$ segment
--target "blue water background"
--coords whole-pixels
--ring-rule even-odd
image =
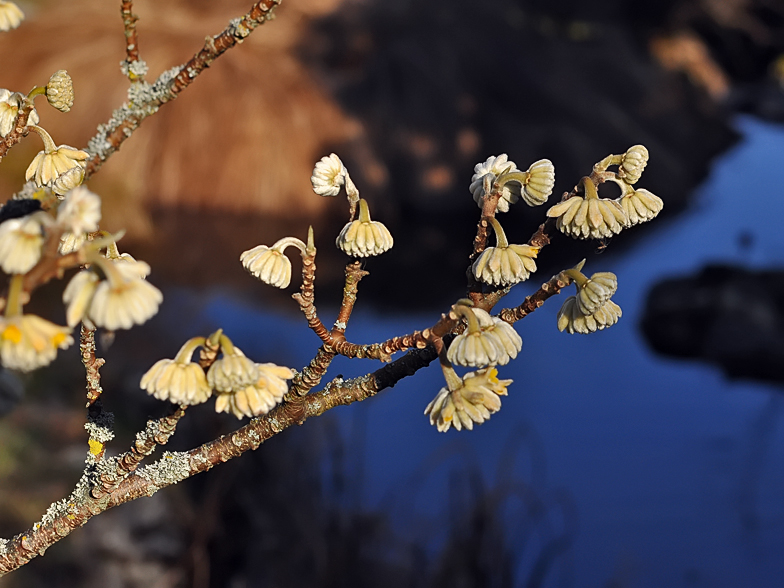
[[[741,117],[735,122],[744,139],[715,163],[709,178],[697,193],[692,208],[674,220],[664,222],[622,256],[590,258],[586,271],[612,271],[618,275],[619,287],[615,299],[623,309],[623,319],[609,330],[588,336],[561,334],[554,327],[561,296],[516,325],[526,344],[519,359],[500,369],[500,377],[515,379],[501,411],[472,432],[438,434],[421,412],[444,382],[436,363],[370,401],[333,411],[354,450],[349,456],[360,473],[354,506],[366,509],[386,509],[400,534],[443,539],[456,512],[450,512],[447,487],[453,470],[479,471],[488,488],[498,480],[497,466],[510,457],[517,477],[532,484],[544,498],[565,490],[576,508],[578,529],[571,553],[559,559],[544,585],[604,586],[613,577],[626,586],[648,588],[691,586],[753,588],[784,587],[784,396],[779,388],[727,380],[715,368],[657,357],[647,349],[638,328],[646,292],[661,278],[694,273],[708,262],[732,262],[756,268],[784,267],[784,128]],[[253,358],[302,366],[310,359],[319,342],[298,316],[275,316],[224,294],[214,295],[203,309],[205,321],[220,323]],[[374,342],[432,324],[439,314],[392,316],[362,310],[361,302],[347,330],[350,341]],[[377,362],[336,361],[330,374],[357,375],[377,368]],[[504,306],[520,303],[547,275],[515,289]],[[506,444],[526,434],[536,460],[527,449],[512,460]],[[535,544],[520,555],[518,578],[525,576]],[[737,243],[741,232],[754,234],[753,247],[742,250]],[[519,515],[511,514],[506,520],[512,542]],[[259,328],[276,334],[260,341]],[[321,308],[324,318],[335,312]]]

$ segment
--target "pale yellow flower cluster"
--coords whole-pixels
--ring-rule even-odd
[[[50,216],[44,212],[37,212],[23,217],[6,220],[0,224],[0,269],[9,274],[22,274],[27,272],[37,264],[41,256],[41,252],[45,237],[45,228],[53,223]]]
[[[634,188],[648,162],[648,151],[643,145],[635,145],[627,150],[623,155],[611,155],[595,165],[596,172],[605,174],[600,181],[611,181],[621,186],[622,194],[618,199],[599,198],[594,180],[583,177],[584,196],[574,196],[555,205],[548,210],[547,215],[552,218],[556,218],[556,226],[563,233],[578,239],[602,239],[611,237],[625,228],[653,219],[663,209],[663,201],[658,197],[647,190]],[[610,165],[618,165],[618,171],[614,173],[606,171]]]
[[[452,371],[453,377],[448,377],[448,385],[440,390],[434,400],[429,403],[424,414],[429,415],[431,424],[437,427],[438,432],[446,432],[451,426],[459,431],[463,429],[472,430],[475,424],[480,424],[489,419],[491,415],[499,410],[501,406],[500,395],[507,395],[507,388],[513,380],[498,380],[496,368],[488,368],[466,374],[461,380]]]
[[[292,271],[290,259],[283,253],[288,246],[295,246],[304,255],[306,251],[306,246],[302,241],[293,237],[285,237],[277,242],[271,247],[260,245],[242,253],[240,257],[241,263],[251,274],[267,284],[283,289],[290,284]]]
[[[476,164],[469,189],[477,205],[482,209],[485,193],[485,185],[492,185],[500,176],[505,176],[509,181],[498,180],[504,184],[501,188],[501,196],[496,207],[496,212],[508,212],[510,204],[514,204],[521,198],[530,206],[537,206],[543,204],[553,191],[555,179],[554,167],[551,161],[544,159],[536,161],[524,172],[518,169],[515,163],[509,160],[506,153],[498,156],[490,156],[485,162]]]
[[[5,32],[18,27],[24,19],[24,14],[15,3],[5,0],[0,0],[0,31]]]
[[[144,279],[150,272],[149,264],[133,260],[111,260],[101,257],[93,264],[105,275],[104,280],[94,271],[94,267],[77,273],[68,284],[63,294],[63,300],[67,306],[66,316],[69,325],[74,326],[84,319],[95,325],[109,330],[128,329],[137,324],[142,324],[156,314],[163,297],[160,291]]]
[[[578,333],[587,334],[610,327],[616,323],[622,315],[620,307],[610,299],[617,289],[617,277],[612,272],[601,272],[593,274],[590,279],[583,275],[578,268],[582,266],[582,262],[577,267],[562,273],[574,282],[577,289],[577,295],[567,298],[558,313],[557,324],[560,331],[566,330],[571,334]]]
[[[468,319],[468,327],[464,333],[457,335],[451,343],[447,352],[447,358],[453,364],[466,367],[485,367],[493,365],[504,365],[516,357],[522,348],[522,339],[511,325],[481,309],[463,307],[460,312]]]
[[[360,210],[359,219],[346,224],[336,240],[336,245],[349,256],[361,258],[378,255],[390,249],[393,245],[393,238],[390,232],[382,223],[371,220],[367,203],[364,199],[359,199]]]
[[[27,372],[51,363],[56,356],[58,349],[65,349],[73,343],[69,328],[59,326],[35,315],[17,314],[13,316],[0,318],[0,359],[4,367]]]

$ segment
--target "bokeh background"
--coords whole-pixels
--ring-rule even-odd
[[[284,0],[276,18],[215,63],[186,93],[146,122],[89,184],[103,199],[105,229],[128,231],[120,246],[154,266],[150,280],[165,291],[160,314],[144,326],[103,340],[105,404],[117,416],[116,452],[126,448],[147,419],[166,409],[137,389],[140,376],[156,359],[174,354],[183,340],[221,327],[254,359],[301,367],[319,345],[288,296],[248,277],[238,262],[240,251],[315,227],[319,258],[316,301],[326,322],[336,312],[344,260],[332,243],[346,216],[345,200],[318,198],[308,184],[313,163],[331,150],[339,153],[373,212],[395,235],[395,248],[370,262],[348,334],[352,341],[373,342],[429,325],[462,293],[477,210],[467,191],[474,164],[504,151],[521,167],[546,156],[556,165],[556,195],[570,188],[602,157],[642,142],[652,155],[640,184],[662,197],[666,208],[657,221],[621,234],[600,254],[595,244],[558,239],[543,252],[536,277],[512,290],[505,305],[518,303],[554,272],[588,256],[587,270],[616,272],[624,318],[609,330],[586,337],[561,334],[555,328],[558,298],[516,325],[526,344],[520,357],[500,373],[515,381],[501,411],[473,432],[438,434],[421,412],[444,382],[436,366],[359,405],[341,408],[272,439],[257,451],[167,490],[103,514],[18,572],[0,580],[0,587],[180,587],[432,586],[485,587],[778,587],[784,583],[784,400],[781,393],[784,360],[782,190],[784,183],[784,2],[773,0],[568,1],[467,0]],[[25,376],[0,371],[0,536],[10,537],[38,519],[49,503],[69,493],[83,466],[85,447],[82,370],[73,348],[47,369]],[[20,2],[29,18],[20,29],[0,36],[0,86],[25,91],[64,67],[74,78],[77,102],[69,115],[39,106],[40,118],[57,142],[81,147],[124,98],[122,27],[117,3],[77,0],[64,2]],[[188,59],[201,43],[248,7],[242,1],[136,2],[140,50],[153,76]],[[170,445],[183,450],[237,427],[237,420],[202,406],[193,408]],[[40,147],[33,136],[3,160],[0,194],[7,198],[20,187],[27,162]],[[511,240],[525,240],[542,219],[543,211],[515,207],[501,219]],[[30,307],[61,322],[60,283],[38,291]],[[372,362],[336,361],[329,375],[351,377],[377,368]]]

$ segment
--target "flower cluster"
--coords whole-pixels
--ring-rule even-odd
[[[288,246],[296,246],[302,254],[306,255],[306,245],[300,240],[293,237],[286,237],[276,242],[272,247],[260,245],[241,253],[240,260],[244,268],[254,276],[264,282],[278,288],[285,289],[290,283],[292,271],[290,259],[283,253]]]
[[[371,220],[367,203],[364,199],[359,199],[359,218],[345,225],[336,240],[336,246],[350,256],[362,258],[381,254],[393,247],[393,238],[390,232],[382,223]]]
[[[558,328],[561,332],[565,330],[572,334],[577,333],[588,334],[614,325],[622,315],[620,307],[610,299],[617,289],[617,277],[612,272],[601,272],[593,274],[590,279],[579,271],[584,261],[576,267],[563,272],[565,279],[573,281],[577,289],[577,295],[566,299],[558,314],[557,321]]]
[[[446,356],[451,363],[466,367],[485,367],[493,365],[504,365],[516,357],[522,348],[522,340],[512,326],[498,318],[490,316],[485,310],[471,308],[458,304],[453,307],[453,313],[466,319],[468,326],[465,332],[456,336],[450,345]]]
[[[498,286],[504,286],[514,284],[526,280],[537,269],[535,260],[540,249],[527,245],[510,245],[500,224],[494,217],[489,220],[494,229],[496,238],[496,246],[486,248],[473,263],[472,270],[475,279],[486,284]]]
[[[431,424],[437,427],[438,432],[446,432],[451,426],[459,431],[465,429],[472,430],[474,424],[480,424],[489,419],[490,415],[498,411],[501,406],[500,396],[507,394],[507,388],[513,380],[498,380],[496,368],[487,368],[479,371],[467,373],[461,380],[452,370],[447,379],[447,384],[427,406],[424,413],[430,417]]]
[[[66,70],[59,70],[51,76],[45,90],[46,98],[50,105],[62,112],[69,112],[74,102],[74,92],[72,79]]]
[[[96,326],[105,328],[109,330],[128,329],[137,324],[142,324],[156,314],[163,297],[160,290],[145,280],[150,271],[149,265],[143,262],[134,260],[129,256],[111,259],[97,255],[91,260],[93,263],[90,269],[80,271],[70,281],[63,294],[63,300],[67,307],[66,315],[69,326],[74,326],[85,319]]]
[[[0,31],[4,32],[18,27],[24,19],[24,14],[15,3],[5,0],[0,0]]]
[[[647,190],[633,187],[639,180],[648,160],[648,151],[643,145],[635,145],[627,150],[623,155],[611,155],[594,166],[595,173],[602,179],[596,180],[592,177],[583,178],[582,183],[584,196],[575,195],[551,207],[547,213],[549,217],[556,218],[556,226],[563,233],[578,239],[599,239],[612,237],[623,229],[652,219],[663,209],[663,201]],[[599,198],[596,181],[611,181],[619,185],[622,191],[621,197],[617,199]],[[618,165],[618,172],[608,172],[607,168],[612,165]]]
[[[554,187],[555,176],[553,163],[546,159],[534,162],[525,172],[520,171],[514,162],[509,160],[506,153],[498,156],[490,156],[485,162],[476,164],[469,189],[477,205],[481,208],[486,192],[486,185],[492,185],[497,179],[501,187],[500,197],[495,211],[508,212],[510,204],[514,204],[521,198],[530,206],[535,206],[543,204],[552,192]]]

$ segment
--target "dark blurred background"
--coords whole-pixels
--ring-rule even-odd
[[[557,270],[588,255],[587,270],[618,273],[623,320],[610,330],[584,338],[555,331],[556,299],[518,325],[526,348],[500,375],[515,380],[502,410],[476,431],[439,435],[420,412],[444,383],[434,367],[367,402],[342,408],[268,442],[254,453],[158,494],[103,514],[21,570],[0,581],[2,588],[49,586],[270,587],[274,586],[779,587],[784,581],[784,447],[780,368],[784,354],[781,225],[784,141],[784,2],[759,0],[584,1],[462,0],[396,1],[284,0],[277,18],[215,63],[184,95],[145,123],[89,185],[103,197],[104,228],[129,230],[120,246],[154,266],[150,280],[164,290],[165,302],[155,319],[103,346],[105,403],[118,416],[117,452],[126,447],[147,418],[166,409],[137,389],[140,376],[157,358],[173,355],[183,340],[221,327],[254,359],[301,367],[318,347],[289,297],[248,277],[237,260],[243,250],[315,227],[319,256],[317,303],[327,323],[340,294],[344,259],[331,243],[345,220],[345,200],[318,198],[308,184],[313,162],[333,150],[340,154],[375,217],[392,229],[396,247],[368,264],[349,338],[368,343],[430,325],[464,290],[466,262],[478,214],[467,187],[475,164],[503,151],[522,168],[545,156],[556,165],[556,195],[569,189],[602,157],[642,142],[652,155],[640,184],[664,199],[661,218],[616,237],[600,257],[595,244],[557,239],[540,257],[537,277],[513,290],[507,305],[517,303]],[[73,348],[47,369],[22,377],[3,371],[0,380],[0,536],[9,537],[38,520],[49,503],[68,494],[83,466],[85,447],[82,370]],[[76,104],[67,116],[39,105],[43,124],[59,142],[81,147],[124,98],[122,25],[115,2],[22,3],[29,20],[1,40],[0,86],[23,92],[63,67],[75,78]],[[204,40],[248,7],[238,0],[157,2],[136,2],[140,50],[152,77],[188,58]],[[193,408],[170,445],[184,450],[237,427],[236,419]],[[32,137],[3,160],[0,193],[8,197],[21,186],[25,166],[40,147]],[[544,211],[518,206],[500,219],[512,241],[524,241],[542,220]],[[29,307],[61,322],[60,285],[47,285]],[[372,362],[337,361],[330,375],[359,375],[377,367]]]

